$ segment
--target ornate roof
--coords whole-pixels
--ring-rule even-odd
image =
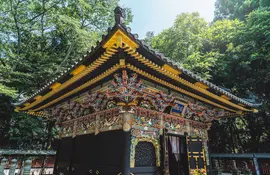
[[[150,47],[143,41],[139,40],[137,34],[132,34],[130,28],[125,26],[122,22],[124,13],[122,9],[118,7],[115,10],[115,18],[116,22],[113,28],[108,28],[107,35],[102,35],[102,40],[97,42],[96,47],[92,47],[78,62],[67,69],[54,79],[24,101],[18,104],[16,110],[26,112],[37,115],[44,115],[41,110],[56,104],[62,101],[72,97],[88,88],[92,87],[102,81],[107,81],[109,76],[123,68],[125,68],[137,73],[153,82],[169,88],[173,90],[196,99],[203,102],[235,113],[252,112],[257,111],[252,108],[258,106],[234,95],[193,73],[181,67],[176,63]]]

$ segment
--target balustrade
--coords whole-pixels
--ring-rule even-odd
[[[55,151],[49,151],[23,150],[0,150],[0,175],[36,175],[40,174],[41,170],[44,174],[48,175],[53,174],[54,158],[54,157],[56,153]],[[43,156],[44,160],[39,159]]]
[[[33,160],[29,159],[24,162],[23,175],[29,175],[31,170],[32,161]]]
[[[270,175],[270,154],[264,153],[266,154],[210,154],[212,166],[212,174],[216,175],[220,175],[224,173],[229,173],[235,175],[241,174],[248,175],[254,174],[258,175],[262,174],[266,175],[268,174]]]

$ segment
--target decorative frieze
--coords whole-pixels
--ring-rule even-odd
[[[206,125],[203,123],[187,119],[169,114],[164,113],[151,110],[138,107],[136,107],[136,114],[134,117],[133,127],[136,126],[140,126],[139,128],[141,129],[148,130],[151,128],[155,128],[160,130],[164,128],[168,129],[168,132],[182,134],[187,133],[187,134],[191,133],[195,135],[200,135],[200,131],[201,132],[206,129]]]
[[[124,131],[128,131],[133,128],[144,131],[152,131],[161,133],[164,128],[168,130],[169,133],[181,134],[181,135],[185,134],[192,135],[204,136],[207,126],[205,123],[195,121],[176,116],[139,107],[129,108],[129,110],[122,107],[118,107],[116,108],[108,109],[81,117],[66,121],[61,124],[61,131],[60,133],[61,137],[68,137],[85,134],[89,134],[93,133],[97,134],[101,132],[112,130],[118,130],[123,129]]]
[[[122,129],[122,117],[119,112],[119,108],[112,108],[114,109],[110,109],[88,115],[71,120],[63,122],[61,125],[61,129],[60,134],[61,137],[67,137],[85,134],[89,134],[93,133],[98,134],[99,132],[103,132],[105,131]]]

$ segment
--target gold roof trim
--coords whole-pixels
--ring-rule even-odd
[[[103,46],[103,48],[110,48],[116,45],[116,47],[120,47],[120,48],[122,47],[122,43],[124,43],[128,45],[133,48],[137,48],[140,46],[135,42],[128,36],[122,31],[119,28],[113,35]]]
[[[81,65],[79,66],[70,73],[75,76],[76,75],[82,72],[86,67],[85,65]]]
[[[41,98],[43,96],[40,95],[38,95],[33,98],[36,100],[37,100]]]
[[[81,72],[65,82],[58,88],[53,91],[51,91],[35,101],[27,106],[26,106],[23,108],[18,109],[18,110],[23,111],[27,110],[31,108],[45,100],[52,96],[56,93],[62,90],[78,80],[85,76],[89,73],[95,70],[96,69],[110,58],[113,54],[107,54],[107,56],[105,56],[106,52],[102,55],[90,65]],[[115,51],[114,51],[111,53],[115,53]]]
[[[45,104],[38,108],[33,110],[33,112],[35,112],[41,110],[54,104],[67,97],[68,97],[73,94],[80,91],[81,90],[82,90],[99,81],[108,76],[119,69],[121,65],[117,64],[116,65],[107,70],[103,73],[96,77],[92,79],[80,86],[76,88],[61,96],[60,97],[53,100],[48,103]]]
[[[221,95],[220,97],[227,100],[231,100],[231,98],[225,95]],[[243,106],[240,102],[240,105],[238,102],[238,105],[243,107],[244,105]]]
[[[208,88],[208,86],[200,82],[196,82],[195,85],[201,88],[206,89]]]
[[[51,89],[54,90],[61,86],[61,83],[57,82],[50,86]],[[36,99],[36,98],[35,97],[35,99]]]
[[[181,74],[181,71],[178,70],[167,64],[165,64],[161,67],[164,69],[174,74],[179,75]]]

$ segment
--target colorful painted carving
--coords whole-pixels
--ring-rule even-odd
[[[106,110],[105,110],[91,114],[71,120],[63,122],[61,126],[61,130],[60,135],[62,137],[67,137],[85,134],[94,133],[98,134],[100,132],[111,130],[118,130],[122,128],[122,117],[119,112],[119,108],[114,108]]]
[[[130,156],[130,167],[133,167],[146,157],[151,158],[150,166],[160,167],[160,145],[163,144],[163,152],[164,166],[160,169],[163,173],[157,172],[153,174],[170,174],[169,159],[169,145],[176,145],[169,142],[169,134],[186,136],[187,140],[194,136],[200,140],[200,151],[193,150],[188,153],[189,165],[191,164],[190,155],[199,153],[204,162],[209,162],[207,144],[207,131],[211,125],[211,121],[226,115],[257,111],[251,108],[257,106],[241,99],[206,81],[189,71],[179,67],[161,54],[153,50],[142,41],[138,40],[136,35],[130,33],[130,29],[122,25],[124,13],[119,6],[115,10],[116,24],[100,42],[82,59],[59,77],[55,79],[16,107],[16,111],[21,111],[55,120],[60,128],[60,137],[73,137],[84,134],[96,134],[111,130],[121,130],[131,133]],[[127,147],[129,142],[128,137],[123,137],[121,141],[125,158],[129,156]],[[90,165],[89,173],[104,174],[103,172]],[[121,173],[125,174],[131,170],[125,165],[126,161],[122,161],[123,168]],[[200,174],[205,173],[190,166],[190,172]],[[95,146],[101,148],[97,153],[106,149],[102,141]],[[98,161],[98,165],[111,164],[107,162]],[[77,152],[74,141],[71,146],[73,150]],[[73,159],[68,167],[73,171]],[[187,147],[190,151],[192,147],[188,143]],[[136,145],[140,151],[136,153]],[[102,140],[102,134],[97,140]],[[198,169],[199,163],[194,164]],[[115,136],[120,139],[121,134]],[[159,136],[163,136],[162,143]],[[58,161],[56,167],[62,163]],[[122,135],[128,136],[127,132]],[[192,155],[195,159],[199,157]],[[143,149],[144,145],[148,149]],[[144,156],[148,152],[152,153]]]
[[[106,112],[101,113],[97,116],[99,116],[99,127],[100,125],[99,131],[102,132],[102,131],[115,130],[122,129],[122,123],[123,125],[122,118],[122,117],[119,112],[119,109],[115,108],[108,110],[106,110]]]
[[[144,131],[153,131],[158,132],[165,128],[171,133],[184,134],[202,136],[207,128],[207,125],[204,123],[191,120],[168,114],[138,107],[134,107],[134,112],[127,111],[123,113],[121,108],[115,108],[104,110],[100,112],[93,113],[88,115],[63,122],[61,126],[61,137],[66,137],[84,134],[93,133],[97,133],[110,130],[117,130],[122,129],[128,132],[131,128],[138,129]],[[129,117],[125,116],[126,113]],[[128,126],[124,125],[128,123]]]
[[[150,109],[152,108],[159,111],[164,112],[165,108],[169,106],[174,99],[172,94],[168,95],[159,90],[158,90],[154,88],[147,87],[143,85],[143,81],[137,78],[138,74],[132,74],[130,78],[125,70],[122,71],[122,76],[118,75],[120,74],[115,74],[114,79],[112,82],[112,84],[107,91],[106,94],[108,98],[118,98],[118,102],[123,103],[126,105],[137,105],[138,102],[140,106],[142,106]]]
[[[69,121],[62,123],[62,124],[60,132],[60,137],[69,137],[73,135],[74,123],[73,121]]]
[[[134,121],[133,125],[137,126],[142,126],[142,128],[147,127],[151,127],[159,129],[164,128],[168,129],[170,132],[185,133],[189,133],[190,131],[188,130],[195,128],[199,131],[199,130],[203,130],[207,127],[206,126],[205,124],[200,122],[194,121],[180,117],[151,110],[138,107],[136,107],[136,113],[134,117]]]
[[[112,81],[110,86],[106,93],[106,96],[109,98],[116,98],[120,99],[117,101],[127,104],[135,101],[137,97],[142,95],[144,93],[142,92],[144,88],[141,80],[137,80],[137,74],[133,74],[130,78],[125,70],[122,71],[122,72],[122,76],[118,75],[120,74],[115,74],[114,76],[114,80]]]
[[[94,115],[90,115],[88,116],[82,117],[78,119],[76,130],[76,134],[79,135],[83,134],[94,133],[95,129],[95,127],[96,117]]]
[[[209,107],[205,107],[200,105],[197,103],[193,103],[189,102],[187,108],[186,107],[186,112],[184,116],[186,118],[197,121],[204,122],[211,122],[212,120],[219,119],[220,117],[225,115],[225,113],[223,109],[216,109],[218,108],[209,109]]]
[[[82,104],[81,102],[82,107],[86,108],[93,107],[95,111],[102,110],[103,108],[107,103],[109,99],[107,98],[106,97],[104,93],[98,91],[93,93],[90,91],[86,94],[86,98],[84,98]]]
[[[139,106],[148,110],[152,109],[153,111],[148,114],[153,116],[144,115],[143,109],[138,110],[143,114],[136,114],[134,118],[136,125],[143,127],[147,127],[162,128],[163,126],[173,131],[184,132],[188,132],[186,126],[183,126],[181,117],[199,122],[208,123],[220,116],[224,115],[224,111],[216,108],[210,109],[209,107],[205,107],[198,103],[188,102],[189,103],[184,103],[172,94],[167,94],[162,91],[155,88],[144,85],[142,80],[138,79],[138,75],[134,73],[129,76],[126,70],[122,70],[122,74],[115,74],[113,80],[106,86],[96,89],[96,91],[88,91],[76,99],[72,99],[45,112],[50,113],[53,118],[57,118],[59,123],[62,121],[66,121],[85,116],[96,111],[114,108],[118,106]],[[166,108],[170,109],[172,115],[180,117],[180,119],[173,119],[178,121],[171,122],[170,117],[165,118],[163,117],[165,122],[161,124],[161,119],[165,114],[163,113],[156,116],[155,111],[163,112]],[[105,123],[110,123],[108,119],[106,119],[107,121],[101,123],[102,126]],[[194,125],[196,125],[195,121]]]

